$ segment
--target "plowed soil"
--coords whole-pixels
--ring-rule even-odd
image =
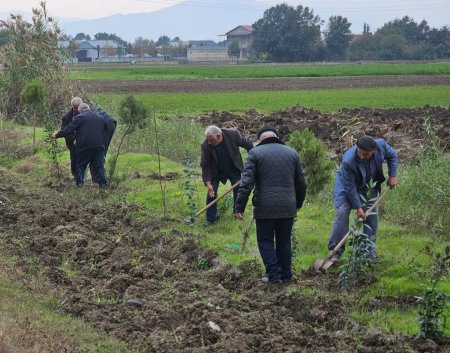
[[[439,137],[447,151],[450,150],[450,108],[426,107],[418,109],[371,109],[367,108],[351,109],[344,109],[335,114],[326,114],[319,111],[296,106],[269,115],[261,113],[255,110],[251,110],[242,115],[237,115],[227,112],[214,112],[194,118],[204,125],[214,124],[223,127],[239,127],[256,141],[256,133],[262,126],[269,125],[276,127],[284,141],[292,131],[308,128],[327,145],[333,156],[338,159],[347,148],[354,143],[356,137],[366,134],[376,137],[384,137],[399,153],[400,162],[417,159],[420,148],[430,143],[425,122],[426,118],[433,133]]]
[[[63,184],[58,190],[31,183],[26,183],[0,169],[0,249],[18,259],[12,268],[3,269],[12,276],[19,271],[24,276],[17,276],[17,280],[31,289],[32,278],[42,278],[42,283],[57,300],[57,310],[85,319],[97,329],[128,342],[130,352],[186,353],[203,352],[243,353],[258,352],[384,352],[449,352],[450,342],[418,341],[406,336],[384,334],[377,330],[363,326],[346,314],[349,303],[341,296],[336,284],[336,274],[320,275],[301,273],[296,283],[277,286],[259,285],[260,269],[255,262],[244,262],[239,268],[222,263],[213,252],[201,248],[193,234],[180,232],[174,223],[155,218],[137,206],[110,202],[105,195],[95,190],[75,190]],[[411,298],[383,298],[372,304],[373,310],[398,304],[408,308],[415,303]],[[326,289],[329,295],[320,297],[304,296],[294,290],[308,287]],[[76,346],[59,347],[53,351],[77,352]],[[142,220],[132,217],[139,214]]]
[[[324,78],[291,78],[247,79],[220,79],[196,80],[188,79],[166,80],[84,80],[78,81],[78,84],[84,91],[91,92],[142,93],[146,92],[150,93],[155,92],[214,92],[237,91],[266,91],[339,88],[356,88],[409,86],[440,85],[450,85],[450,75],[385,75],[383,76],[368,76]]]

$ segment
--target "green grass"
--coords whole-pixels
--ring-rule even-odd
[[[270,113],[295,105],[300,105],[305,107],[312,108],[325,112],[335,112],[342,108],[355,108],[359,107],[380,108],[415,108],[427,105],[450,107],[450,86],[439,86],[404,87],[344,89],[310,90],[293,91],[253,92],[195,93],[181,93],[169,94],[165,93],[151,94],[139,94],[138,97],[149,107],[154,107],[158,115],[195,115],[214,110],[231,112],[240,114],[250,109],[256,109],[261,112]],[[118,95],[106,94],[94,94],[95,100],[103,106],[107,106],[110,101],[117,99]]]
[[[233,79],[239,78],[243,79],[260,78],[301,77],[327,77],[350,76],[383,75],[411,75],[434,74],[450,74],[450,63],[363,63],[335,64],[255,64],[233,65],[155,65],[131,65],[124,63],[120,64],[77,65],[70,67],[70,75],[72,79],[82,80],[86,79],[93,80],[123,80],[128,79],[133,80],[156,79],[212,79],[216,78]]]

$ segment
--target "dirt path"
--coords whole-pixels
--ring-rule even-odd
[[[0,248],[19,259],[13,267],[29,274],[16,279],[26,286],[30,285],[29,278],[38,274],[48,283],[49,293],[59,300],[58,310],[83,318],[95,327],[129,343],[130,352],[185,353],[216,352],[220,353],[327,352],[374,352],[410,353],[427,351],[430,343],[399,335],[386,335],[377,330],[362,326],[346,314],[351,303],[338,294],[340,290],[336,286],[336,274],[321,276],[302,273],[297,283],[281,286],[267,286],[259,284],[260,268],[256,262],[244,262],[239,268],[222,263],[214,252],[200,248],[196,235],[179,231],[175,223],[171,225],[132,205],[110,202],[105,195],[89,189],[78,190],[68,185],[53,189],[33,183],[24,183],[4,170],[0,170],[0,192],[3,200],[0,209]],[[311,297],[295,294],[295,288],[322,288],[322,290],[333,295]],[[449,342],[435,346],[435,352],[448,352]],[[139,221],[132,217],[132,213],[143,214],[146,221]]]
[[[403,86],[444,85],[450,85],[450,75],[393,75],[391,76],[370,76],[323,78],[286,78],[264,79],[219,79],[197,80],[182,79],[176,80],[101,80],[103,81],[86,80],[78,81],[78,85],[87,92],[115,92],[119,93],[146,92],[214,92],[237,91],[267,91],[290,90],[317,89],[350,88],[390,87]]]

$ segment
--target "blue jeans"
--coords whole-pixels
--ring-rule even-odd
[[[344,202],[344,203],[336,207],[334,221],[333,220],[332,230],[330,238],[328,245],[328,250],[333,250],[342,238],[346,235],[349,230],[349,216],[352,210],[351,206],[348,202]],[[363,232],[368,235],[369,239],[375,244],[378,225],[378,215],[376,214],[367,217],[363,224],[364,225]],[[369,250],[371,256],[376,256],[376,250],[374,244]],[[341,256],[345,249],[345,243],[337,252],[338,255]],[[378,212],[378,206],[371,212]]]
[[[84,185],[84,177],[87,166],[89,163],[92,165],[93,173],[93,179],[98,183],[100,187],[105,187],[107,183],[106,179],[106,175],[104,167],[104,163],[105,159],[104,154],[104,148],[100,147],[101,148],[93,148],[84,150],[80,152],[77,151],[77,169],[76,182],[77,186]]]
[[[291,236],[294,218],[283,218],[281,219],[255,219],[256,223],[257,240],[259,251],[263,261],[269,281],[284,280],[292,279],[292,272],[291,265],[292,259]]]
[[[209,221],[215,221],[217,217],[217,203],[212,206],[206,211],[206,220]],[[216,199],[220,181],[219,179],[215,179],[211,181],[213,188],[213,189],[216,196],[214,197],[210,197],[207,193],[206,201],[206,205],[207,205]],[[241,176],[239,173],[238,175],[234,175],[228,178],[229,182],[233,185],[240,180]],[[233,191],[233,214],[234,212],[236,199],[238,194],[238,187],[236,187]]]

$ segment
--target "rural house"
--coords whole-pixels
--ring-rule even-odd
[[[252,36],[254,29],[251,25],[241,25],[236,27],[230,31],[226,33],[228,45],[237,40],[240,50],[240,59],[247,60],[251,58],[252,52],[253,37]]]
[[[120,45],[116,40],[74,40],[70,41],[59,41],[59,47],[68,50],[70,56],[74,62],[85,62],[108,61],[120,61],[120,59],[125,53],[126,48]]]

